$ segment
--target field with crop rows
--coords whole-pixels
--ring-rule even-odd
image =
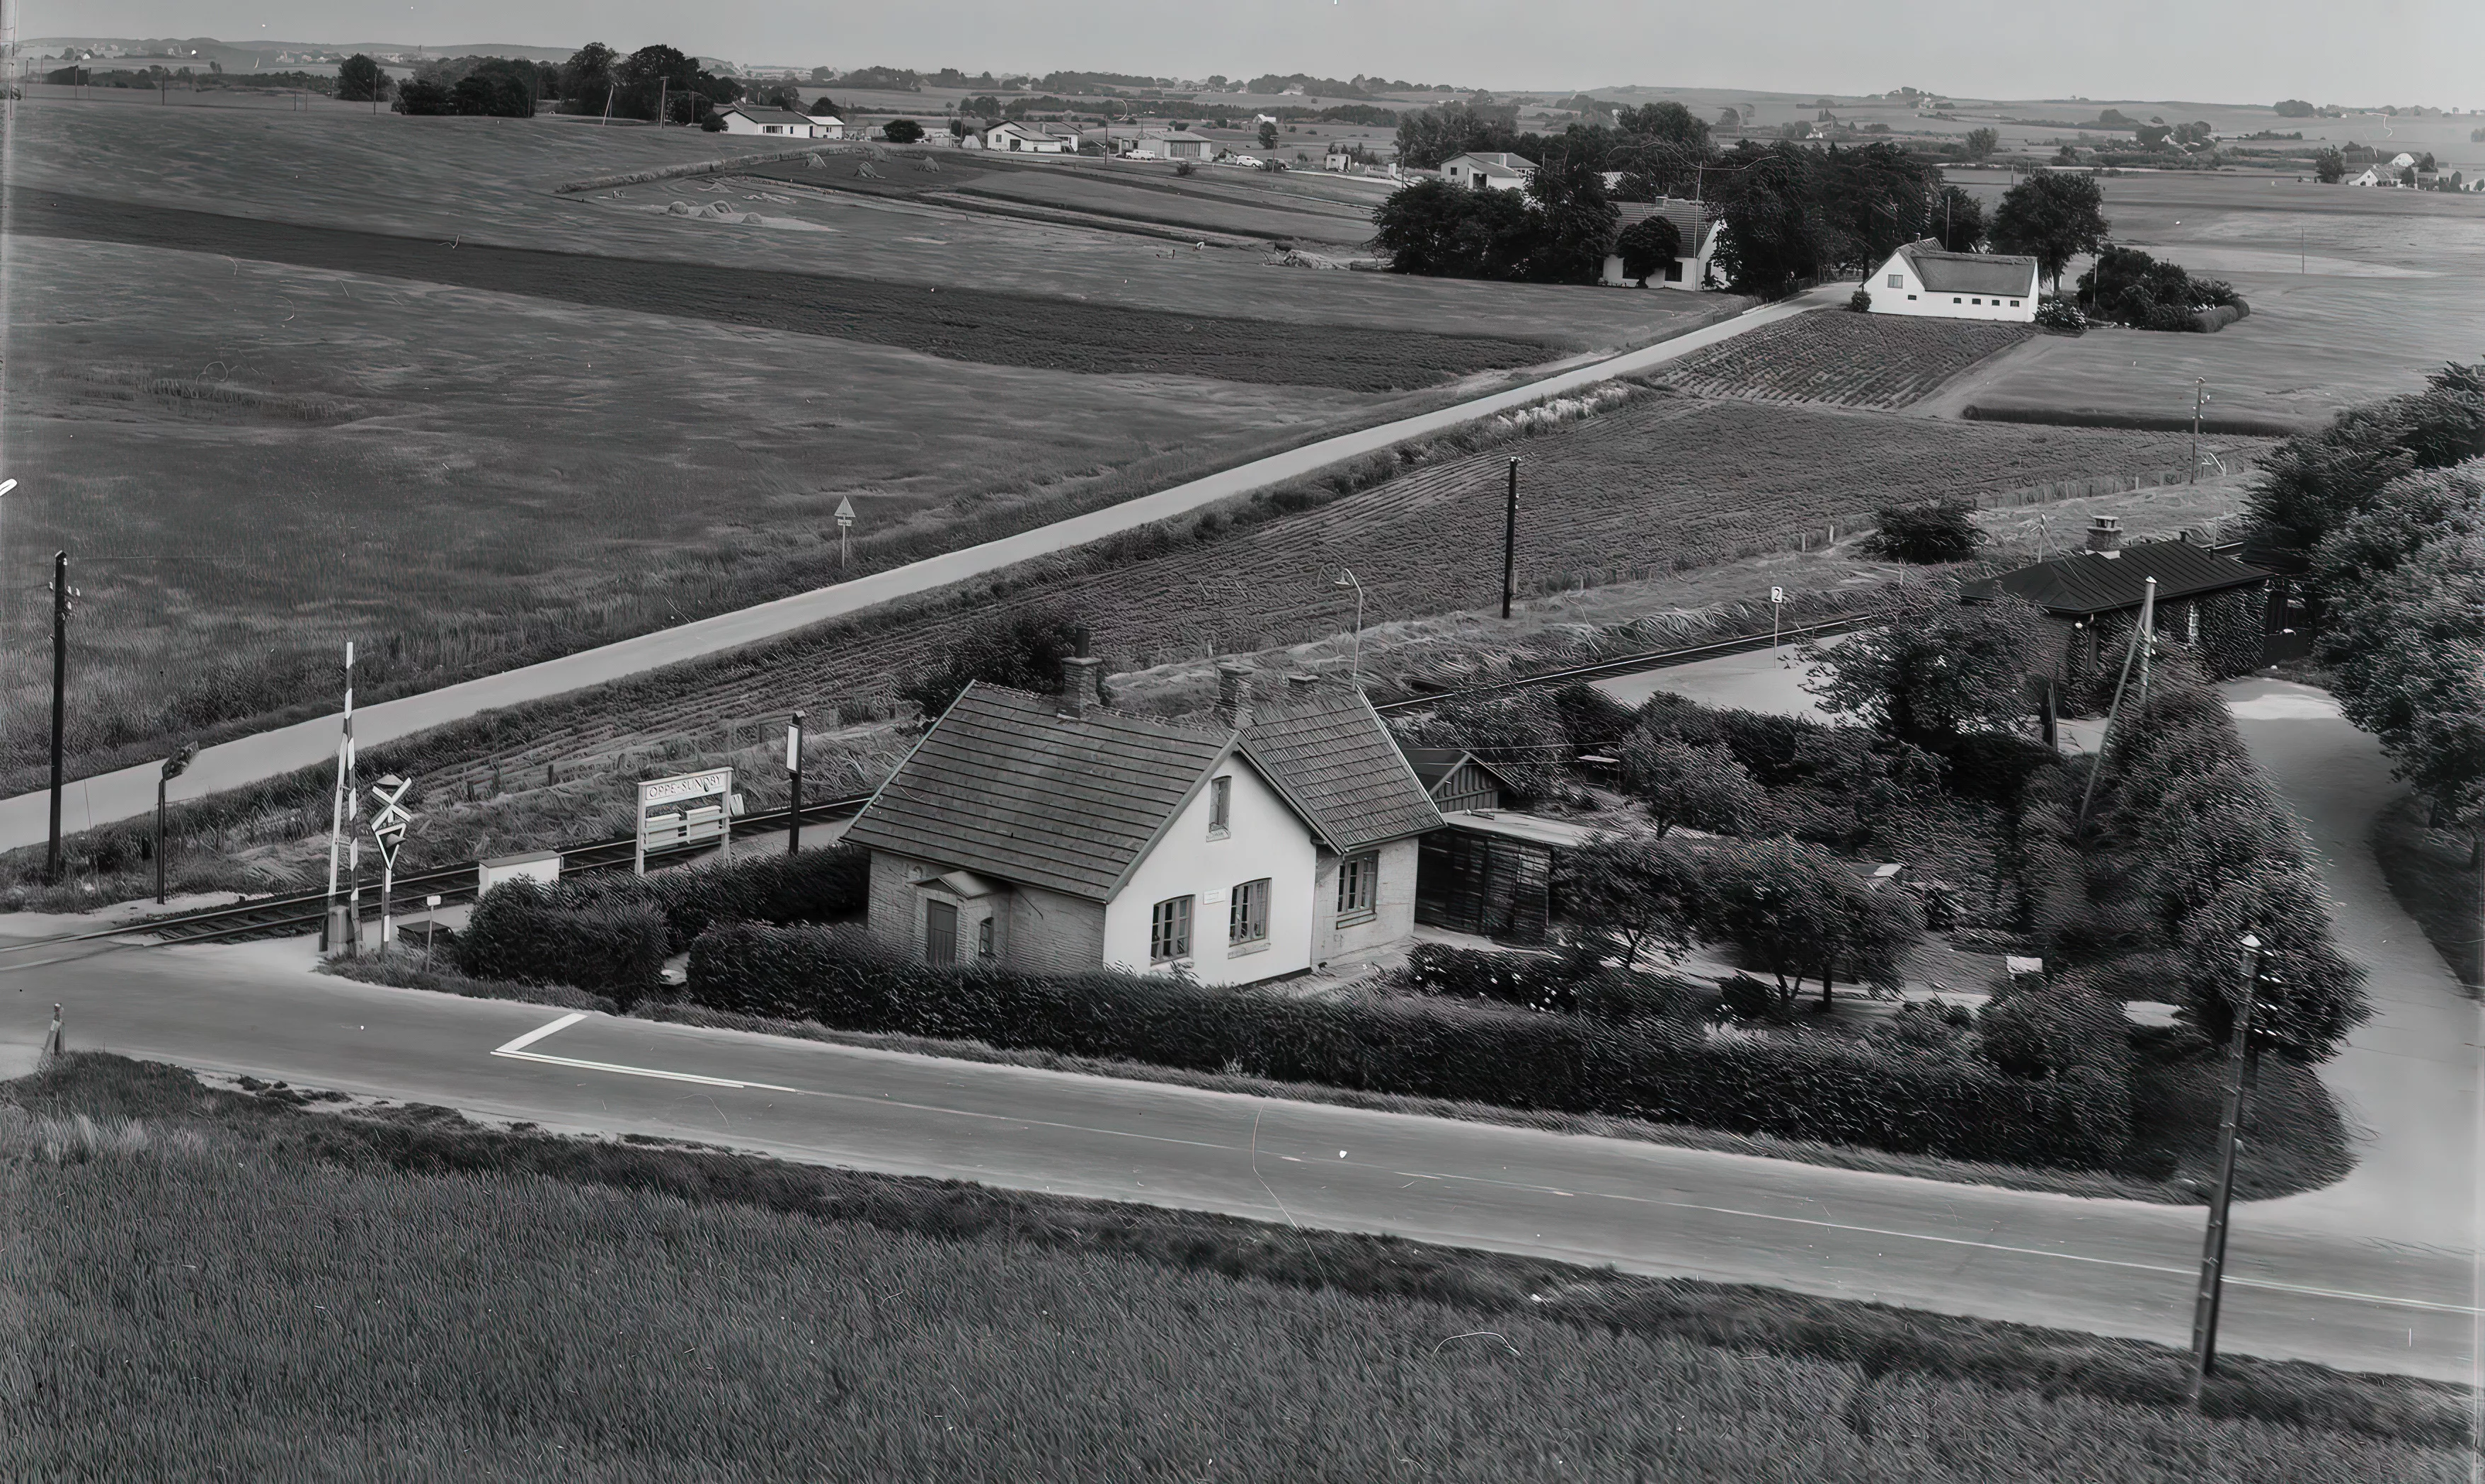
[[[2308,1399],[2272,1366],[2231,1362],[2211,1417],[2165,1402],[2175,1355],[2155,1347],[1316,1232],[697,1153],[489,1132],[443,1109],[378,1116],[294,1113],[262,1097],[206,1093],[177,1070],[79,1056],[0,1106],[0,1166],[16,1221],[0,1270],[17,1303],[12,1426],[0,1430],[0,1471],[14,1478],[297,1478],[1434,1480],[2020,1481],[2034,1477],[2193,1484],[2286,1478],[2451,1481],[2465,1472],[2440,1438],[2457,1423],[2434,1392],[2318,1373]],[[2369,1435],[2298,1423],[2364,1406]]]
[[[1898,408],[1917,400],[1976,363],[2020,343],[2035,333],[2028,326],[1823,311],[1796,316],[1697,352],[1673,364],[1652,380],[1692,395],[1789,402],[1814,402],[1871,408]]]

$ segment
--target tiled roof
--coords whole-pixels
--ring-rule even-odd
[[[1106,900],[1183,800],[1228,749],[1232,733],[1093,707],[1078,720],[1060,716],[1056,699],[979,683],[971,685],[926,734],[852,826],[844,838],[877,848],[1094,900]]]
[[[1617,202],[1616,234],[1651,217],[1662,215],[1675,224],[1680,243],[1680,254],[1684,261],[1697,261],[1718,225],[1707,218],[1701,203],[1669,198],[1655,203]]]
[[[807,125],[825,122],[831,122],[775,107],[763,107],[742,104],[733,104],[726,107],[723,112],[737,113],[757,124],[784,125],[800,124]]]
[[[2034,257],[1945,252],[1931,238],[1927,238],[1899,249],[1926,291],[1937,292],[2034,297],[2037,281],[2037,262]]]
[[[1488,763],[1463,749],[1412,747],[1400,743],[1400,751],[1429,794],[1464,763],[1470,763],[1507,787],[1510,781]]]
[[[1308,693],[1254,701],[1250,725],[1243,733],[1242,749],[1334,850],[1349,852],[1439,827],[1440,816],[1389,732],[1359,689],[1324,680]]]
[[[2061,617],[2081,617],[2136,608],[2144,601],[2145,578],[2156,577],[2159,604],[2265,582],[2268,573],[2196,544],[2178,540],[2142,543],[2124,549],[2117,558],[2089,551],[2018,569],[1967,587],[1963,594],[1972,600],[2001,591],[2027,599]]]
[[[1521,176],[1531,174],[1539,168],[1535,162],[1508,152],[1477,153],[1468,151],[1443,163],[1443,169],[1461,160],[1471,162],[1471,167],[1480,167],[1489,174],[1508,176]]]

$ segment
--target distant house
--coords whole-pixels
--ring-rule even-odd
[[[2123,545],[2118,516],[2094,516],[2085,551],[2027,566],[1965,587],[1961,597],[1971,603],[2008,593],[2038,605],[2053,621],[2046,673],[2064,686],[2079,686],[2119,660],[2114,645],[2128,641],[2152,578],[2156,581],[2155,632],[2178,643],[2199,643],[2209,600],[2231,593],[2263,591],[2272,574],[2203,545],[2181,539]],[[2251,626],[2266,634],[2265,600],[2249,603]]]
[[[2038,303],[2038,264],[2034,257],[1946,252],[1929,236],[1900,248],[1865,281],[1872,313],[2021,322],[2033,322]]]
[[[717,110],[725,133],[739,135],[769,135],[806,139],[842,137],[841,121],[800,114],[778,108],[736,103]]]
[[[1354,170],[1356,158],[1342,148],[1332,147],[1324,155],[1323,166],[1325,171],[1333,173],[1346,173]]]
[[[1454,185],[1523,191],[1538,167],[1534,162],[1513,153],[1462,153],[1443,162],[1440,174]]]
[[[1128,152],[1137,158],[1209,160],[1215,158],[1217,147],[1212,139],[1188,129],[1176,130],[1144,130],[1137,135]]]
[[[1709,219],[1700,203],[1668,198],[1655,203],[1617,202],[1616,234],[1652,216],[1663,215],[1675,224],[1681,246],[1681,257],[1646,281],[1646,286],[1683,289],[1698,289],[1713,286],[1712,260],[1725,229],[1722,223]],[[1608,251],[1598,282],[1611,287],[1628,287],[1633,281],[1625,278],[1624,261],[1618,252]]]
[[[1013,121],[1001,124],[988,130],[985,136],[986,148],[996,151],[1046,153],[1076,153],[1080,140],[1079,131],[1064,125],[1052,124],[1030,124]]]
[[[1186,973],[1211,985],[1250,983],[1363,957],[1399,945],[1412,933],[1419,837],[1439,827],[1441,817],[1359,688],[1303,677],[1273,696],[1254,697],[1248,671],[1220,666],[1220,698],[1212,720],[1180,721],[1118,712],[1094,703],[1096,661],[1069,660],[1061,696],[1042,696],[978,683],[960,696],[876,794],[845,838],[871,850],[868,930],[884,942],[936,965],[979,960],[1053,974],[1110,967],[1144,973]]]
[[[2386,183],[2377,167],[2369,167],[2360,175],[2350,179],[2345,183],[2355,186],[2370,188],[2379,187]]]

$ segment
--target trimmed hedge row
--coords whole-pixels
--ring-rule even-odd
[[[572,879],[548,887],[522,881],[500,885],[484,895],[457,943],[458,968],[476,977],[561,984],[610,995],[625,1010],[658,989],[665,958],[685,949],[714,923],[737,921],[782,923],[825,921],[861,911],[868,890],[868,851],[840,845],[832,849],[720,862],[643,877],[614,873]]]
[[[1002,969],[935,969],[896,958],[856,930],[725,924],[704,933],[691,948],[688,999],[712,1008],[876,1031],[1212,1071],[1235,1069],[1270,1079],[1553,1112],[1598,1113],[1985,1162],[2093,1168],[2109,1163],[2129,1138],[2127,1104],[2075,1081],[2027,1082],[1978,1066],[1885,1056],[1858,1046],[1739,1036],[1715,1039],[1652,1021],[1627,1025],[1450,1000],[1417,997],[1304,998],[1268,990],[1210,988],[1174,979],[1106,973],[1044,977]]]

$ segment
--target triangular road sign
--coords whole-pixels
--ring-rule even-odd
[[[856,511],[849,499],[842,497],[834,513],[834,521],[841,527],[850,527],[856,521]]]

